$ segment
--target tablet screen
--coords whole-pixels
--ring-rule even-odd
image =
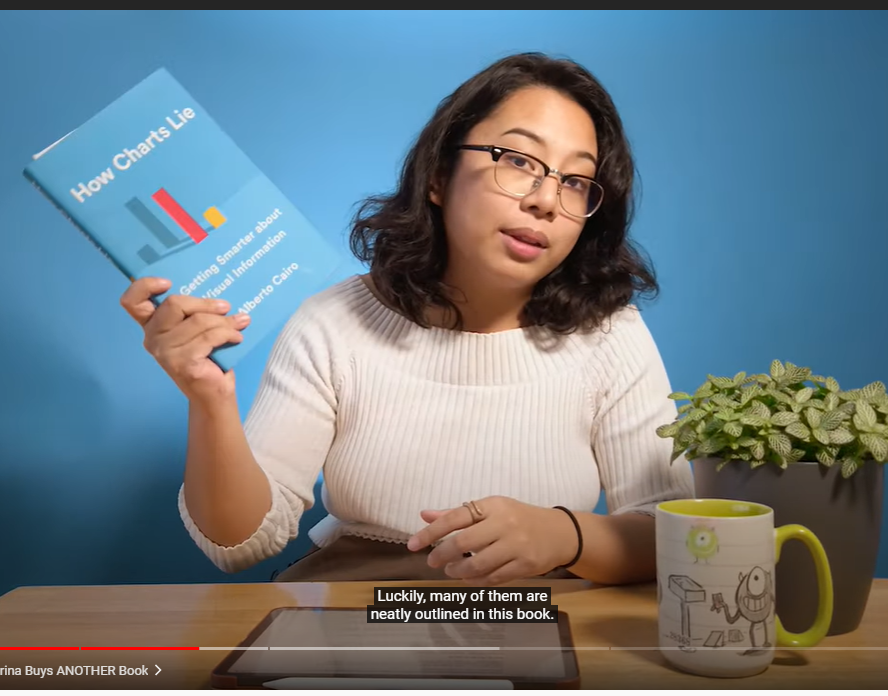
[[[577,678],[577,670],[567,615],[559,612],[559,623],[368,623],[366,609],[283,608],[272,611],[243,645],[256,649],[235,651],[220,667],[225,674],[236,677],[243,684],[287,676],[350,677],[483,678],[542,684],[553,684]]]

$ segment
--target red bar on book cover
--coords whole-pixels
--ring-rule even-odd
[[[180,206],[165,189],[161,188],[157,192],[153,194],[152,198],[188,235],[195,243],[201,242],[207,235],[206,231]]]

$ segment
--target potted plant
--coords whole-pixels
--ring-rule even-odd
[[[876,567],[882,516],[883,465],[888,459],[888,397],[884,383],[876,381],[862,388],[844,391],[835,378],[812,375],[810,369],[774,360],[767,375],[739,373],[732,377],[711,376],[692,394],[676,391],[669,398],[681,402],[676,420],[657,428],[659,437],[673,439],[673,462],[683,454],[692,464],[697,497],[728,498],[761,503],[774,508],[776,525],[795,523],[808,527],[820,540],[829,558],[836,595],[830,636],[856,630],[865,609]],[[806,631],[814,620],[817,592],[813,561],[801,544],[786,544],[776,570],[776,609],[787,631]]]

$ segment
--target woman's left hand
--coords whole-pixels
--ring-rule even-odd
[[[560,510],[529,505],[507,497],[495,496],[474,501],[477,510],[482,513],[480,519],[465,505],[447,510],[425,510],[420,515],[429,524],[408,541],[408,550],[417,551],[435,543],[449,534],[457,532],[443,541],[429,553],[428,564],[433,568],[443,568],[448,576],[478,585],[496,585],[519,579],[542,575],[572,560],[577,550],[577,534],[569,516]]]

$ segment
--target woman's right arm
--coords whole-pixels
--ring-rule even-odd
[[[268,479],[257,463],[247,440],[240,418],[236,397],[232,395],[218,398],[214,403],[189,402],[188,441],[183,490],[185,507],[194,524],[208,540],[221,547],[234,547],[248,540],[258,529],[271,508],[272,497]]]
[[[227,315],[228,304],[195,297],[171,296],[156,308],[149,298],[167,289],[169,284],[153,277],[135,281],[121,298],[121,303],[146,331],[144,345],[189,400],[188,444],[184,480],[179,499],[180,514],[195,543],[220,568],[233,573],[279,553],[297,533],[301,513],[312,504],[313,489],[329,448],[334,425],[334,395],[328,385],[332,376],[315,367],[326,362],[312,354],[324,351],[306,343],[298,320],[291,320],[275,344],[246,426],[242,425],[238,409],[233,371],[225,373],[207,357],[216,346],[240,342],[249,318]]]

